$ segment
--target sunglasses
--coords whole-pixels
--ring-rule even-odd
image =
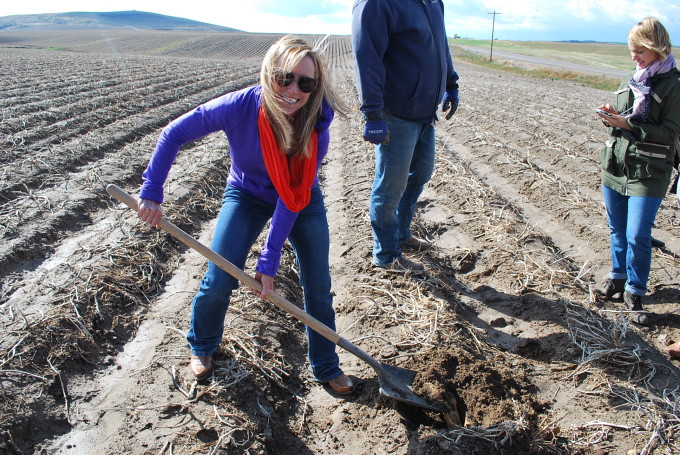
[[[297,80],[297,84],[300,91],[304,93],[310,93],[318,86],[318,81],[314,78],[289,72],[275,71],[274,74],[274,78],[277,84],[282,87],[287,87],[293,83],[293,81]]]

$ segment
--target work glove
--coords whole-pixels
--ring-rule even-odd
[[[376,144],[386,143],[389,138],[389,132],[382,111],[375,112],[368,112],[363,114],[366,121],[364,129],[363,138],[371,143]]]
[[[458,107],[459,101],[458,89],[454,89],[450,90],[446,90],[444,96],[442,100],[442,111],[445,112],[448,110],[448,113],[444,116],[447,120],[451,119],[451,118],[456,111]]]

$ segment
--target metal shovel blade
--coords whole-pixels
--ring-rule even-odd
[[[414,393],[412,389],[412,383],[417,373],[411,370],[395,366],[380,363],[380,371],[377,370],[380,389],[379,390],[382,395],[436,412],[445,412],[442,408],[429,403]]]
[[[379,392],[384,396],[437,412],[445,412],[444,408],[429,403],[425,400],[414,393],[412,389],[412,385],[417,372],[400,367],[389,365],[378,361],[356,346],[344,338],[338,336],[336,344],[365,362],[374,369],[378,376],[379,387]]]

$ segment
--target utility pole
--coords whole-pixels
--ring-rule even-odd
[[[491,62],[492,61],[493,47],[494,36],[495,22],[495,17],[496,15],[500,15],[501,13],[494,10],[493,13],[487,13],[493,15],[492,24],[491,46],[490,57],[489,61]]]

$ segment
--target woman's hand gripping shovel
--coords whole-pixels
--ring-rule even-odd
[[[440,407],[429,403],[414,393],[412,389],[413,381],[417,373],[410,370],[381,363],[341,336],[331,329],[273,291],[267,295],[266,299],[282,310],[288,313],[340,347],[346,350],[370,365],[377,372],[381,395],[433,411],[440,412],[445,411]],[[261,290],[261,283],[206,246],[164,218],[161,218],[159,227],[202,255],[245,285],[252,289]],[[127,193],[115,185],[109,184],[106,189],[109,194],[133,210],[137,212],[137,201]]]

